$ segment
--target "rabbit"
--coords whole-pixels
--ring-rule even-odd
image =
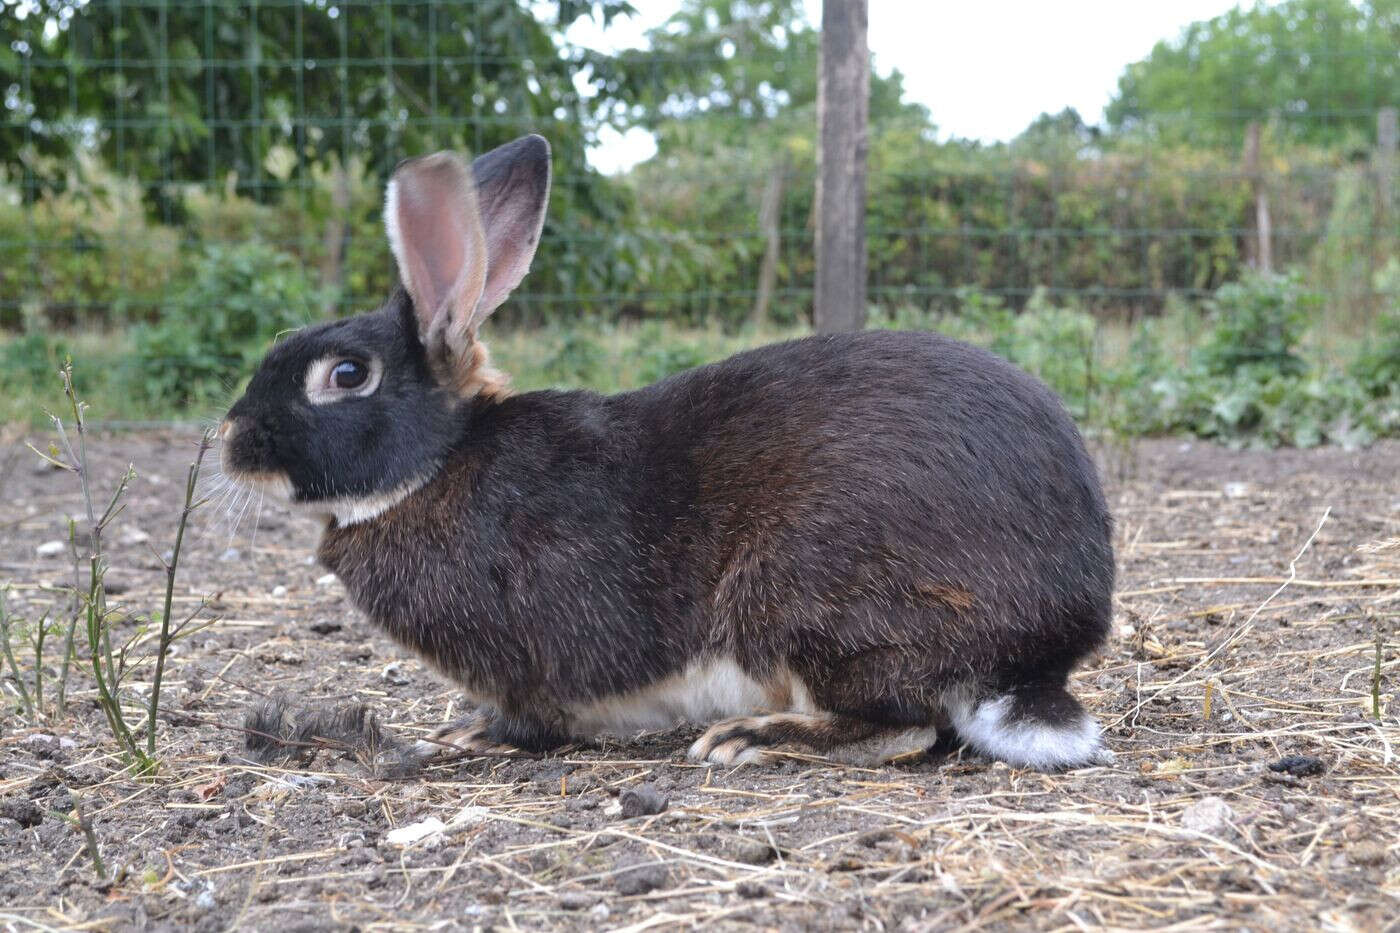
[[[807,337],[738,354],[617,395],[548,390],[514,394],[491,362],[479,328],[526,275],[541,235],[550,185],[550,148],[541,136],[525,136],[468,162],[448,151],[401,162],[387,186],[384,223],[402,283],[379,310],[295,331],[272,347],[220,427],[222,465],[238,482],[278,491],[325,522],[317,554],[368,618],[464,691],[474,712],[441,728],[436,743],[470,752],[544,752],[606,733],[626,735],[690,723],[704,728],[688,757],[717,765],[762,764],[795,750],[854,764],[874,764],[951,742],[1018,767],[1051,771],[1111,762],[1098,725],[1066,688],[1071,669],[1105,641],[1115,572],[1110,519],[1095,467],[1072,420],[1047,386],[990,352],[932,333],[882,331]]]

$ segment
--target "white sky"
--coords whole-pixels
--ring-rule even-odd
[[[897,67],[904,74],[907,97],[928,106],[942,137],[955,136],[986,141],[1005,140],[1017,134],[1041,113],[1075,107],[1089,124],[1099,122],[1125,65],[1144,58],[1158,40],[1176,37],[1186,24],[1219,15],[1241,3],[1236,0],[928,0],[869,0],[869,44],[881,74]],[[677,0],[631,0],[639,15],[615,22],[606,31],[584,20],[568,33],[571,40],[604,50],[641,46],[644,31],[667,20],[677,7]],[[650,156],[655,149],[648,134],[638,131],[623,137],[610,133],[589,158],[601,171],[616,172]],[[810,22],[819,23],[821,0],[804,0]]]

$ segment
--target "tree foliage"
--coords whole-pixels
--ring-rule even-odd
[[[1158,42],[1147,58],[1128,67],[1106,112],[1109,126],[1117,132],[1141,131],[1211,144],[1237,145],[1248,122],[1273,119],[1294,140],[1331,145],[1373,135],[1376,108],[1400,101],[1400,0],[1288,0],[1279,4],[1237,8],[1213,19],[1192,23],[1177,39]]]
[[[0,73],[8,74],[7,128],[0,140],[0,166],[29,170],[41,185],[59,178],[42,160],[67,160],[76,149],[95,151],[118,172],[139,177],[152,186],[172,180],[220,183],[230,174],[256,196],[302,178],[314,163],[368,156],[376,169],[386,170],[406,155],[452,146],[480,152],[526,131],[546,132],[555,146],[557,161],[580,174],[594,103],[578,91],[577,75],[592,75],[595,88],[606,83],[607,57],[555,41],[568,25],[584,15],[609,20],[632,9],[626,0],[557,0],[550,4],[479,0],[469,5],[392,4],[362,0],[272,0],[262,3],[190,3],[167,0],[5,0],[0,5]]]

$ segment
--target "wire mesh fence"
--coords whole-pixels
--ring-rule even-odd
[[[382,184],[399,159],[446,146],[479,153],[525,132],[542,132],[555,146],[555,188],[541,253],[500,327],[643,319],[738,327],[758,323],[801,328],[811,308],[815,117],[798,88],[816,80],[796,32],[774,58],[791,89],[769,73],[745,99],[740,76],[707,46],[677,46],[647,55],[609,54],[568,43],[568,26],[580,17],[618,15],[617,1],[528,3],[511,0],[6,0],[0,7],[5,98],[0,151],[0,328],[12,335],[151,327],[182,314],[189,328],[223,328],[232,338],[377,304],[395,277],[378,218]],[[869,295],[877,322],[918,324],[926,316],[1001,305],[1014,312],[1034,303],[1079,309],[1116,328],[1210,296],[1251,268],[1298,271],[1323,301],[1314,330],[1324,339],[1365,340],[1400,292],[1400,211],[1396,210],[1395,47],[1371,40],[1361,51],[1317,45],[1299,69],[1321,80],[1346,64],[1364,78],[1322,94],[1306,109],[1270,106],[1245,87],[1108,138],[1070,113],[1040,119],[1012,143],[988,146],[940,139],[932,116],[904,101],[872,102],[868,207]],[[606,178],[589,167],[586,154],[600,127],[631,122],[658,130],[662,153],[624,175]],[[187,347],[155,342],[132,365],[188,359]],[[729,77],[701,93],[683,83],[718,63]],[[244,358],[205,350],[211,373]]]

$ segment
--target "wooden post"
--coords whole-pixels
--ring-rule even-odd
[[[1377,187],[1377,225],[1375,241],[1387,250],[1394,244],[1391,227],[1395,219],[1394,188],[1397,163],[1397,148],[1400,143],[1400,128],[1397,124],[1397,107],[1384,107],[1379,110],[1377,120],[1377,149],[1375,159]]]
[[[859,330],[865,322],[866,280],[865,216],[869,67],[867,42],[868,0],[823,0],[818,106],[819,144],[815,204],[817,216],[814,327],[820,334]]]
[[[1272,273],[1271,220],[1267,192],[1263,176],[1261,150],[1261,125],[1256,121],[1247,125],[1244,150],[1244,170],[1246,177],[1250,179],[1254,197],[1254,238],[1246,241],[1246,261],[1249,266],[1264,273]]]
[[[775,159],[761,198],[758,217],[759,226],[765,240],[765,249],[760,270],[757,292],[751,315],[751,321],[755,327],[761,327],[767,319],[773,293],[775,289],[781,242],[781,209],[788,168],[788,154],[784,151]]]

